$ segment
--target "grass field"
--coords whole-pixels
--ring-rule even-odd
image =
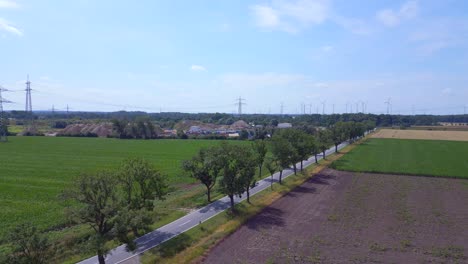
[[[71,179],[83,172],[89,172],[105,168],[116,168],[126,157],[142,157],[148,160],[168,176],[170,185],[180,190],[177,195],[171,194],[164,203],[166,209],[168,204],[180,207],[186,206],[191,207],[196,203],[204,200],[203,188],[189,186],[195,181],[181,173],[180,162],[185,159],[189,159],[199,148],[219,144],[219,141],[189,140],[125,140],[94,138],[19,137],[10,137],[10,142],[0,145],[0,242],[7,231],[12,227],[22,222],[33,220],[42,229],[54,229],[61,226],[64,222],[63,205],[57,196],[70,184]],[[198,195],[198,200],[192,199],[186,199],[188,195]],[[169,217],[180,216],[180,212]],[[237,142],[241,144],[248,142]]]
[[[397,174],[422,175],[446,177],[468,178],[468,142],[447,141],[425,140],[387,139],[369,139],[349,153],[334,163],[332,167],[340,170],[364,172],[392,173]]]

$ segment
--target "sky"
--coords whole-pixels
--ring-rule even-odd
[[[283,104],[283,113],[295,114],[303,112],[310,113],[337,113],[363,111],[379,114],[387,112],[387,102],[391,103],[391,112],[395,114],[463,114],[468,105],[468,1],[462,0],[238,0],[164,0],[73,0],[0,0],[0,85],[12,91],[3,93],[4,97],[14,103],[5,105],[5,110],[24,109],[26,75],[31,79],[33,110],[64,110],[68,104],[73,111],[214,112],[236,113],[236,98],[243,97],[243,113],[280,113]]]

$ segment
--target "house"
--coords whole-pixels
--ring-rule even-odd
[[[203,132],[201,128],[202,127],[196,126],[191,126],[187,132],[187,133],[192,134],[199,134]]]
[[[164,129],[163,131],[163,135],[166,136],[176,136],[177,134],[177,130],[173,129]]]
[[[279,123],[277,126],[277,128],[281,129],[286,128],[292,128],[292,124],[290,123]]]

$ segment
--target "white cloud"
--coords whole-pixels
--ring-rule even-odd
[[[401,8],[400,9],[399,15],[403,18],[406,19],[411,19],[415,17],[419,14],[419,5],[418,1],[414,0],[413,1],[409,1],[403,4]]]
[[[267,28],[273,28],[277,27],[280,23],[280,21],[277,12],[272,8],[268,6],[256,5],[255,5],[251,7],[251,9],[255,18],[257,26]]]
[[[417,0],[412,0],[403,4],[397,12],[392,9],[385,9],[378,12],[377,11],[376,18],[387,27],[394,27],[400,24],[404,20],[406,20],[414,18],[418,15],[419,11],[419,4]]]
[[[198,65],[193,65],[189,68],[193,71],[206,71],[206,68],[204,66]]]
[[[293,74],[271,73],[250,74],[244,73],[232,73],[230,74],[226,74],[221,76],[219,80],[224,86],[236,88],[240,87],[249,88],[256,88],[263,87],[261,88],[283,87],[283,88],[294,84],[309,82],[306,76],[299,74]]]
[[[450,88],[446,88],[442,89],[442,94],[445,95],[451,95],[453,92],[454,91]]]
[[[347,18],[339,16],[335,16],[333,19],[335,23],[341,26],[347,30],[355,34],[362,35],[367,35],[371,33],[372,31],[368,24],[362,20],[354,18]]]
[[[294,33],[312,25],[320,24],[326,21],[329,15],[330,4],[330,0],[298,0],[294,1],[276,0],[268,4],[258,5],[254,5],[250,7],[256,24],[258,27],[270,30],[279,30]]]
[[[444,49],[465,46],[468,44],[467,40],[468,32],[468,20],[464,19],[457,19],[448,18],[444,19],[439,19],[427,21],[419,26],[418,29],[409,36],[409,40],[415,44],[419,55],[428,56]]]
[[[23,36],[23,32],[13,25],[4,19],[2,18],[0,18],[0,31],[5,31],[14,34],[18,36]]]
[[[321,50],[325,52],[330,52],[334,50],[333,46],[327,45],[322,47],[321,46]]]
[[[379,11],[377,14],[377,18],[380,22],[389,27],[393,27],[399,24],[400,23],[400,19],[399,15],[392,10],[391,9],[387,9],[385,10]]]
[[[0,8],[19,8],[20,6],[19,4],[14,1],[8,0],[0,0]]]
[[[328,88],[329,86],[329,84],[322,82],[317,82],[319,83],[315,83],[314,86],[318,88]]]
[[[319,24],[324,22],[328,18],[329,4],[329,0],[301,0],[296,2],[286,1],[279,1],[278,6],[279,10],[287,16],[289,16],[305,24]]]

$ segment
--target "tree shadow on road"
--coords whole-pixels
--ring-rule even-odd
[[[218,200],[204,207],[200,210],[200,213],[205,213],[209,211],[213,211],[222,210],[226,209],[230,207],[230,201],[225,201]]]

